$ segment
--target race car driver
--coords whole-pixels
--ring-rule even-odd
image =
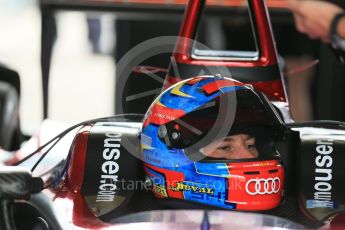
[[[229,78],[217,78],[213,76],[204,76],[190,79],[180,82],[163,92],[152,104],[145,117],[141,134],[141,146],[146,172],[149,178],[153,183],[153,192],[156,197],[161,198],[179,199],[189,202],[229,209],[259,211],[272,209],[280,205],[284,187],[284,169],[281,163],[281,157],[279,152],[275,147],[276,142],[282,141],[286,136],[285,127],[281,119],[265,96],[246,85]]]

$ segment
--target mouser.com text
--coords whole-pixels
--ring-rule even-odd
[[[332,160],[333,146],[332,148],[333,143],[331,139],[326,141],[322,140],[318,140],[316,147],[316,153],[317,155],[315,159],[316,168],[315,169],[315,181],[314,190],[315,188],[314,196],[314,200],[318,202],[318,206],[322,205],[324,207],[328,207],[333,208],[332,195],[331,191],[332,189],[331,181],[332,179],[332,170],[333,158]]]
[[[119,165],[116,160],[118,160],[120,156],[120,152],[121,134],[108,132],[104,135],[107,137],[104,141],[104,149],[102,155],[104,161],[101,168],[102,174],[100,180],[96,202],[112,202],[114,199],[115,190],[117,189],[116,183],[118,180],[118,176],[117,174],[119,170]]]

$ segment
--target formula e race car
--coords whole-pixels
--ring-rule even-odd
[[[345,123],[333,121],[318,121],[294,123],[290,116],[284,81],[279,64],[265,2],[261,0],[248,0],[251,23],[254,28],[256,45],[254,51],[212,51],[194,41],[205,0],[190,0],[185,13],[184,19],[164,84],[164,90],[159,94],[142,115],[128,113],[127,109],[136,106],[124,99],[123,90],[117,90],[118,98],[122,99],[118,106],[119,115],[86,121],[68,128],[51,138],[44,130],[53,131],[54,125],[48,121],[43,124],[41,134],[35,136],[29,141],[33,146],[24,146],[3,163],[9,165],[0,169],[0,229],[104,229],[144,227],[148,228],[253,229],[287,228],[292,229],[314,228],[327,229],[342,229],[342,213],[345,207],[344,188],[341,182],[345,176],[341,169],[345,150]],[[119,62],[119,73],[125,74],[125,68]],[[57,125],[60,132],[63,126]]]
[[[344,139],[344,124],[332,121],[284,124],[276,110],[269,107],[260,111],[256,106],[256,119],[247,120],[248,116],[243,117],[249,108],[242,104],[241,93],[251,91],[247,86],[239,84],[234,86],[232,80],[204,76],[185,80],[170,88],[162,94],[161,99],[156,100],[145,118],[137,115],[127,115],[85,122],[67,129],[38,150],[42,150],[32,162],[25,160],[33,154],[21,160],[23,167],[3,167],[0,174],[1,182],[2,229],[26,228],[55,229],[89,228],[106,229],[136,223],[140,226],[164,226],[171,227],[177,225],[181,228],[199,225],[203,229],[236,227],[241,228],[262,229],[261,226],[297,229],[322,227],[327,226],[336,229],[344,204],[341,179],[344,173],[340,169],[343,157]],[[214,82],[221,81],[221,90],[233,93],[234,87],[237,92],[236,114],[231,126],[226,127],[222,115],[215,110],[222,112],[222,104],[215,103],[216,107],[201,108],[197,105],[195,110],[177,115],[178,110],[160,106],[166,105],[171,98],[165,96],[171,94],[177,88],[184,92],[197,80],[199,85],[208,82],[206,89]],[[256,138],[256,148],[260,154],[254,158],[222,158],[205,154],[200,147],[222,137],[224,132],[225,136],[250,135]],[[47,155],[50,149],[69,131],[79,126],[66,157],[57,161],[56,156],[61,153],[61,148]],[[264,116],[278,119],[268,121]],[[166,116],[180,116],[172,120]],[[225,99],[217,96],[214,101]],[[31,168],[34,176],[29,172],[26,168]],[[230,85],[223,84],[226,80],[230,81]],[[48,162],[41,161],[46,155]],[[216,150],[224,151],[222,146]],[[170,213],[166,210],[177,210]],[[243,221],[248,218],[252,222]],[[332,219],[331,225],[326,225]],[[250,107],[256,104],[249,103]]]

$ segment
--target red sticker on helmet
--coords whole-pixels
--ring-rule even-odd
[[[146,126],[147,125],[150,123],[161,125],[177,119],[185,115],[185,111],[181,110],[174,109],[166,107],[163,106],[159,104],[156,104],[152,107],[151,112],[151,113],[147,120],[146,120],[144,125]]]
[[[210,82],[210,83],[205,85],[202,87],[204,91],[208,94],[210,94],[214,93],[218,91],[222,88],[232,86],[243,86],[245,85],[241,83],[236,81],[222,80],[217,80],[219,81]]]

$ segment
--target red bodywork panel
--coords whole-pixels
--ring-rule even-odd
[[[100,228],[110,226],[110,224],[105,223],[95,217],[95,216],[89,208],[81,192],[82,184],[83,186],[86,154],[88,139],[92,126],[85,126],[80,130],[76,136],[74,141],[75,145],[73,145],[68,173],[66,178],[60,186],[56,192],[56,197],[64,198],[68,198],[73,200],[73,214],[72,218],[73,224],[80,227],[87,228]]]
[[[261,0],[249,0],[252,17],[254,18],[253,23],[255,28],[258,47],[259,55],[257,60],[214,60],[210,58],[204,57],[196,59],[192,57],[192,49],[198,26],[205,3],[205,0],[190,0],[186,9],[183,22],[180,31],[178,40],[173,53],[173,60],[178,64],[193,67],[204,68],[213,67],[232,68],[240,68],[249,73],[245,73],[253,80],[245,82],[251,84],[257,89],[265,93],[271,101],[288,101],[284,89],[282,76],[279,69],[278,62],[278,57],[272,30],[271,29],[270,21],[265,2]],[[174,76],[171,73],[172,67],[167,75],[164,85],[165,88],[180,80],[179,76]],[[261,76],[261,78],[256,77],[255,75],[258,69],[262,70],[273,69],[272,76]],[[187,78],[192,77],[182,72],[181,78]],[[237,80],[244,82],[244,81],[233,76]],[[217,74],[216,72],[211,74]]]
[[[195,38],[197,27],[200,21],[200,15],[206,2],[202,0],[191,0],[188,5],[185,12],[183,23],[180,30],[179,37],[180,37],[175,48],[173,55],[175,59],[178,63],[183,63],[195,65],[220,66],[245,67],[265,66],[277,64],[277,55],[269,19],[265,3],[261,0],[253,0],[252,11],[257,19],[256,22],[255,20],[258,33],[257,35],[259,40],[258,43],[260,51],[260,56],[258,61],[243,61],[207,60],[193,59],[191,56],[192,42]]]

